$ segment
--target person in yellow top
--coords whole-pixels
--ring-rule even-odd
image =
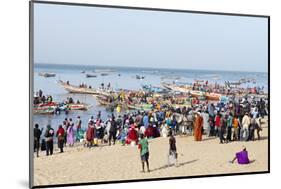
[[[157,106],[157,110],[160,111],[161,107],[161,106],[158,102]]]
[[[238,138],[239,136],[239,120],[237,115],[235,115],[233,121],[233,125],[232,125],[234,129],[233,138],[234,141],[240,139]]]

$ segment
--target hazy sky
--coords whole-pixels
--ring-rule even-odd
[[[59,5],[35,4],[34,21],[34,53],[35,63],[68,64],[98,65],[113,66],[129,66],[163,68],[197,69],[216,70],[267,71],[267,62],[268,58],[267,53],[268,45],[267,18],[247,17],[229,16],[202,14],[151,11],[88,7]]]

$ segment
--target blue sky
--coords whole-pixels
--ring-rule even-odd
[[[108,66],[123,66],[184,69],[222,70],[239,71],[248,71],[267,72],[267,62],[268,58],[267,53],[268,46],[267,35],[267,19],[258,17],[246,17],[203,14],[134,10],[60,5],[40,4],[35,4],[34,13],[34,57],[35,63],[65,64],[99,65]]]

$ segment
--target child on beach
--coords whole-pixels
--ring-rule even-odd
[[[142,172],[146,172],[144,170],[144,163],[146,162],[147,167],[147,171],[150,172],[148,158],[149,160],[149,152],[148,145],[148,141],[144,136],[143,134],[140,134],[140,140],[138,148],[140,149],[140,153],[142,165]]]

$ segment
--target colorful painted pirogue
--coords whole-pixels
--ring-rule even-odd
[[[61,103],[53,102],[49,102],[47,103],[43,103],[36,105],[34,105],[33,112],[36,114],[52,114],[57,110],[61,111],[70,110],[87,110],[91,107],[87,104],[83,103]]]
[[[86,87],[81,87],[69,84],[68,82],[64,82],[60,80],[59,79],[58,84],[61,86],[67,91],[71,93],[89,94],[92,94],[97,95],[101,93],[102,91],[98,89],[94,89]]]

